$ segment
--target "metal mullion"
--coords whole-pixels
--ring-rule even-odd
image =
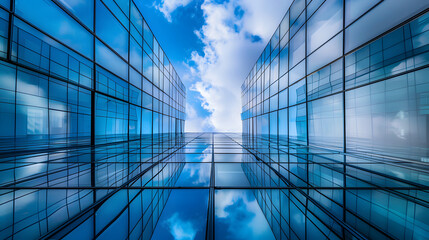
[[[343,152],[346,153],[346,148],[347,146],[346,141],[347,137],[346,130],[346,96],[345,98],[346,92],[345,84],[346,75],[345,70],[346,66],[345,59],[345,18],[346,0],[342,1],[343,14],[342,16],[343,20],[342,25],[343,23],[342,30],[343,34],[342,41],[342,78],[343,78],[342,82],[343,86],[342,91],[343,117]],[[343,157],[343,188],[344,186],[343,195],[343,222],[347,222],[346,216],[347,216],[346,202],[347,200],[346,196],[347,190],[346,191],[347,184],[346,186],[347,179],[346,170],[347,172],[346,161],[347,158],[345,154]],[[345,238],[346,234],[345,230],[343,228],[342,233],[342,237]]]
[[[138,179],[155,166],[159,164],[162,160],[172,155],[182,147],[179,147],[173,152],[159,161],[154,163],[144,171],[135,176],[131,179],[129,180],[121,186],[117,187],[107,188],[102,187],[92,188],[93,189],[113,189],[113,191],[112,191],[97,201],[93,203],[90,207],[83,211],[60,226],[41,237],[44,238],[49,238],[54,236],[64,230],[71,224],[75,222],[80,220],[80,217],[84,215],[90,211],[95,211],[106,201],[112,196],[119,191],[123,189],[127,189],[126,185],[130,185],[133,182]],[[95,226],[95,217],[94,219],[94,228]],[[42,188],[36,188],[39,189],[44,189]],[[77,188],[80,189],[84,189],[82,188]],[[95,199],[95,195],[94,193],[94,197]]]
[[[211,137],[212,151],[211,156],[212,154],[211,165],[211,170],[210,185],[209,192],[208,209],[207,218],[206,235],[206,239],[207,239],[211,240],[215,238],[214,214],[215,202],[215,175],[214,154],[214,143],[215,145],[214,138],[214,133],[211,133]]]
[[[359,239],[366,239],[366,238],[354,229],[349,226],[348,224],[341,221],[334,215],[323,207],[316,201],[314,200],[307,194],[302,190],[304,188],[298,187],[296,186],[289,181],[282,175],[276,170],[274,169],[270,166],[264,161],[256,155],[252,153],[249,149],[243,146],[243,149],[247,150],[250,154],[252,154],[255,158],[259,160],[266,165],[281,179],[287,183],[291,186],[306,198],[306,201],[309,201],[317,207],[324,213],[327,215],[343,228],[347,229],[352,235]],[[308,210],[306,206],[306,211]]]
[[[96,52],[95,47],[96,41],[95,37],[96,23],[96,0],[92,0],[94,4],[93,13],[93,34],[92,32],[93,50],[92,54],[93,56],[93,79],[91,93],[91,150],[91,185],[94,189],[92,192],[92,204],[96,203],[97,201],[95,185],[95,172],[96,168],[95,161],[96,161],[95,156],[95,152],[96,148],[95,143],[95,115],[96,113],[95,108],[96,96],[95,98],[96,90],[96,83],[97,79],[96,68]],[[93,230],[92,236],[96,236],[96,219],[97,218],[93,217],[92,222],[92,232]],[[93,208],[94,214],[98,208]]]

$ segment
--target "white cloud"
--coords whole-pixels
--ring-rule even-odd
[[[201,7],[203,11],[205,23],[202,28],[195,34],[204,42],[203,54],[193,51],[191,59],[196,65],[189,68],[199,80],[191,86],[190,90],[199,92],[202,97],[202,105],[210,114],[209,118],[204,123],[211,124],[216,131],[228,131],[241,132],[241,85],[255,62],[278,25],[290,4],[291,0],[233,0],[223,3],[219,3],[214,0],[205,0]],[[192,127],[193,121],[191,116],[188,116],[187,130]],[[262,41],[254,41],[256,35]]]
[[[177,8],[186,6],[193,0],[162,0],[161,4],[157,5],[154,7],[164,14],[165,18],[170,22],[172,22],[171,13],[175,11]]]
[[[227,223],[228,229],[228,233],[234,236],[234,239],[273,239],[273,235],[267,222],[256,199],[254,198],[253,193],[246,190],[221,190],[216,193],[215,199],[216,203],[215,208],[215,215],[221,222]],[[243,221],[243,216],[245,216]]]
[[[198,115],[196,110],[194,109],[192,105],[188,104],[187,103],[186,110],[186,117],[185,126],[186,132],[202,132],[211,127],[210,121],[210,119],[202,117]]]
[[[170,218],[166,220],[166,224],[167,224],[171,234],[173,235],[174,239],[179,240],[191,240],[195,239],[195,238],[197,231],[193,225],[191,221],[185,221],[181,219],[180,218],[178,213],[174,213]]]

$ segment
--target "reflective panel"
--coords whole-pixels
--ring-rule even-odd
[[[265,69],[271,69],[271,63],[258,60],[242,85],[242,146],[251,153],[243,156],[243,171],[276,239],[411,239],[424,238],[428,234],[425,202],[429,199],[425,189],[428,185],[426,166],[429,156],[427,123],[428,115],[427,95],[429,70],[428,51],[428,1],[357,1],[315,0],[311,1],[294,1],[287,14],[290,29],[284,26],[284,18],[280,24],[280,35],[290,36],[290,42],[281,40],[280,44],[286,50],[280,51],[280,73],[279,86],[258,85],[267,75]],[[271,102],[276,100],[278,95],[278,106]],[[307,41],[297,41],[303,36]],[[282,63],[288,63],[287,71]],[[288,49],[289,61],[285,60]]]
[[[159,219],[157,226],[154,231],[152,238],[153,240],[160,239],[206,239],[206,220],[208,200],[208,190],[173,190],[170,195],[169,199]]]
[[[215,239],[275,239],[273,234],[255,198],[250,190],[220,190],[215,192]]]
[[[93,59],[93,36],[80,25],[76,22],[51,1],[37,0],[16,0],[15,3],[16,13],[23,17],[28,21],[40,28],[43,31],[59,40],[89,58]],[[38,9],[38,11],[34,11],[34,9]],[[51,20],[55,18],[55,22]]]
[[[245,186],[249,186],[249,182],[244,174],[241,164],[237,163],[217,163],[215,167],[216,181],[216,186],[240,186],[244,187]]]
[[[308,20],[307,27],[307,56],[314,51],[324,43],[328,41],[331,38],[337,33],[342,30],[342,23],[343,15],[342,11],[343,7],[342,4],[343,0],[326,0],[323,4],[312,17]]]

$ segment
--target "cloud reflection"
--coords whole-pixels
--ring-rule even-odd
[[[253,194],[250,190],[221,190],[216,192],[215,199],[215,208],[216,238],[223,239],[244,239],[248,240],[253,239],[275,239],[271,230]]]
[[[166,220],[165,222],[167,225],[170,232],[174,238],[174,239],[179,240],[191,240],[195,239],[195,238],[197,231],[193,225],[191,221],[187,221],[180,218],[178,213],[174,213],[171,217]]]

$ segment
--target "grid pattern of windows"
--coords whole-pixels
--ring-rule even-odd
[[[267,46],[259,58],[242,86],[242,116],[244,133],[290,144],[299,144],[375,154],[412,159],[422,162],[428,155],[429,133],[427,96],[428,92],[429,40],[428,35],[429,16],[426,12],[429,5],[426,1],[416,1],[400,8],[394,3],[387,1],[374,1],[360,5],[351,1],[334,0],[318,1],[297,0],[293,3]],[[373,12],[378,13],[390,12],[388,17],[380,21],[376,28],[369,22],[374,16]],[[398,24],[391,26],[389,19],[396,23],[398,15],[404,20]],[[368,31],[355,30],[366,22]],[[354,35],[359,35],[359,44],[355,43]],[[379,29],[378,34],[373,33],[374,29]]]
[[[243,84],[242,93],[243,144],[252,154],[246,156],[245,162],[260,161],[246,166],[246,174],[253,185],[278,188],[274,190],[257,189],[254,193],[277,239],[341,239],[345,238],[396,239],[412,239],[427,238],[428,220],[423,215],[428,213],[428,182],[419,178],[427,174],[427,165],[429,154],[429,30],[429,1],[404,1],[295,0]],[[274,171],[284,182],[271,179]]]
[[[130,0],[0,0],[0,228],[0,239],[30,239],[47,238],[70,221],[77,223],[70,230],[79,225],[77,235],[70,235],[71,240],[77,237],[121,239],[125,231],[123,219],[132,219],[130,235],[150,237],[170,191],[164,190],[141,190],[150,181],[151,186],[173,186],[184,164],[165,164],[160,162],[183,162],[183,155],[172,155],[183,145],[180,137],[184,130],[186,90],[174,68],[148,26],[139,9],[143,2]],[[140,190],[123,190],[124,186],[131,183]],[[143,211],[137,219],[131,208],[139,208]]]
[[[27,0],[17,0],[0,5],[0,69],[0,92],[0,123],[9,127],[2,127],[0,131],[2,150],[6,151],[40,145],[54,147],[81,144],[102,144],[154,136],[155,139],[164,134],[172,136],[183,132],[185,114],[185,88],[172,65],[150,30],[139,10],[139,3],[132,1],[74,1],[70,4],[65,1]]]

